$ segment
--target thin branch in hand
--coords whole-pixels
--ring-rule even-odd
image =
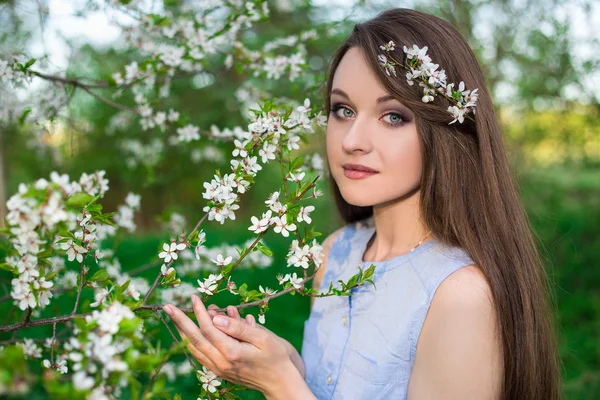
[[[153,310],[155,315],[158,317],[165,326],[176,343],[180,343],[171,329],[168,324],[160,314],[158,310]],[[184,354],[188,361],[194,371],[197,369],[195,365],[187,353],[184,350]]]

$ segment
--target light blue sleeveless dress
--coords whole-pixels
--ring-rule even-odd
[[[324,275],[319,291],[327,292],[331,281],[334,287],[340,287],[338,279],[345,281],[358,272],[358,266],[366,270],[372,263],[376,265],[373,278],[376,288],[370,283],[352,290],[352,295],[347,297],[332,296],[315,299],[310,315],[304,326],[304,335],[301,353],[305,366],[307,385],[319,400],[333,399],[346,400],[406,399],[409,379],[414,362],[418,338],[435,291],[442,281],[456,270],[474,263],[462,248],[444,246],[436,239],[429,240],[408,253],[381,262],[363,262],[362,258],[367,245],[375,230],[373,217],[346,225],[336,239],[329,251]]]

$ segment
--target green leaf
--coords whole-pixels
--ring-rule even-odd
[[[349,288],[355,286],[358,280],[358,275],[353,275],[349,280],[346,286]]]
[[[296,157],[290,165],[290,171],[293,171],[299,168],[303,165],[304,165],[304,159],[301,157]]]
[[[103,282],[110,278],[106,269],[99,269],[90,279],[90,281],[99,282]]]
[[[47,258],[52,256],[53,254],[53,252],[51,248],[48,248],[38,253],[36,256],[38,259],[43,258]]]
[[[18,119],[19,123],[19,125],[23,125],[28,114],[31,113],[32,109],[30,108],[25,108],[22,113]]]
[[[0,269],[7,270],[5,271],[13,272],[15,269],[15,267],[9,264],[5,263],[0,263]]]
[[[147,319],[154,318],[155,316],[154,312],[151,310],[144,309],[136,311],[136,315],[145,320]]]
[[[26,64],[25,63],[25,68],[28,68],[32,66],[36,61],[36,60],[37,59],[33,58],[29,60],[28,60]]]
[[[75,207],[82,207],[86,205],[93,197],[89,194],[85,192],[77,192],[79,193],[75,193],[69,197],[66,203],[68,206]]]
[[[265,255],[269,257],[273,257],[273,251],[260,242],[257,242],[256,246],[255,248]]]
[[[247,297],[247,291],[248,285],[245,283],[239,287],[238,292],[239,293],[241,297]]]

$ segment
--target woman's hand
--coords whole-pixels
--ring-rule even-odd
[[[310,392],[298,370],[293,365],[288,355],[288,350],[279,337],[251,320],[243,321],[239,318],[232,318],[221,315],[210,316],[203,304],[197,296],[192,296],[193,309],[199,324],[197,325],[175,306],[167,305],[163,308],[172,319],[181,337],[189,340],[188,349],[196,360],[218,376],[228,381],[261,391],[268,398],[305,398]],[[218,326],[222,322],[226,323],[222,326]]]
[[[304,362],[294,346],[285,339],[279,336],[275,335],[276,338],[280,340],[287,350],[288,356],[301,375],[304,380],[305,374]],[[253,315],[249,314],[243,320],[241,317],[238,310],[235,306],[227,306],[227,315],[232,318],[258,328],[268,330],[268,329],[261,325],[258,325]],[[216,311],[214,310],[220,307],[214,304],[210,304],[207,308],[209,315],[213,318],[217,315],[225,315],[225,313]]]

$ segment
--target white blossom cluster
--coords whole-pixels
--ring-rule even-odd
[[[231,161],[232,173],[221,176],[216,175],[212,181],[204,183],[205,191],[202,196],[209,201],[209,205],[204,208],[204,212],[209,212],[209,220],[215,220],[223,224],[227,218],[235,220],[235,210],[239,209],[238,200],[238,195],[246,192],[250,186],[250,182],[244,178],[246,174],[253,178],[262,167],[258,161],[258,156],[263,164],[275,159],[277,154],[281,151],[280,146],[289,151],[297,148],[297,142],[296,138],[301,131],[313,133],[312,125],[316,123],[322,126],[326,120],[319,114],[311,118],[310,100],[306,99],[303,106],[298,107],[285,119],[279,112],[273,111],[256,116],[254,122],[248,125],[248,132],[239,131],[238,138],[234,140],[235,148],[232,153],[235,158]],[[277,225],[276,231],[285,235],[296,227],[288,224],[278,216],[274,216],[268,220]],[[286,211],[282,207],[272,210],[278,213]]]
[[[152,167],[158,164],[164,151],[165,146],[160,138],[154,138],[146,144],[137,139],[126,139],[121,141],[120,144],[121,151],[127,156],[126,161],[127,166],[132,169],[139,165],[142,165],[148,167]]]
[[[146,279],[142,277],[134,277],[122,271],[120,262],[117,258],[113,257],[110,252],[109,255],[106,259],[99,262],[99,267],[106,270],[109,276],[113,278],[118,285],[122,285],[129,280],[129,284],[123,293],[126,296],[131,298],[136,301],[140,299],[142,293],[146,293],[150,289],[150,285]],[[106,303],[110,291],[105,288],[96,288],[95,293],[95,301],[91,305],[92,307],[96,307]],[[108,250],[102,250],[106,253]]]
[[[456,122],[463,123],[466,115],[470,112],[475,113],[476,102],[478,98],[477,89],[472,90],[466,90],[464,82],[460,81],[457,90],[454,83],[447,84],[447,78],[445,70],[438,70],[439,65],[432,62],[431,58],[427,54],[428,47],[419,48],[416,44],[411,49],[403,45],[403,50],[408,60],[406,70],[407,68],[406,78],[409,85],[413,85],[416,81],[419,86],[423,88],[423,94],[422,101],[426,103],[433,101],[435,96],[441,94],[450,100],[454,105],[448,107],[447,111],[455,118],[448,124],[452,124]],[[382,54],[378,55],[380,65],[384,68],[387,74],[396,76],[396,72],[395,68],[398,63]],[[389,55],[390,51],[395,50],[395,44],[392,40],[386,44],[379,47]]]
[[[192,276],[204,271],[216,273],[220,270],[219,266],[211,260],[224,259],[238,257],[239,254],[237,250],[238,246],[223,243],[219,246],[208,248],[201,244],[193,249],[185,249],[178,253],[178,262],[176,268],[178,274],[182,276]],[[254,268],[266,268],[272,265],[273,259],[258,251],[252,251],[236,267],[236,269],[253,267]],[[248,248],[254,241],[252,238],[241,244],[241,248]],[[259,242],[264,245],[262,241]]]
[[[17,67],[19,61],[26,61],[24,60],[10,60],[0,59],[0,83],[11,84],[17,84],[26,79],[27,76]]]
[[[169,97],[172,78],[178,74],[204,71],[207,61],[234,43],[241,30],[251,28],[254,23],[269,14],[267,3],[263,1],[261,10],[257,9],[254,2],[241,2],[216,2],[214,7],[207,9],[195,9],[191,7],[185,12],[176,16],[167,11],[159,22],[150,14],[142,13],[140,24],[125,31],[125,38],[131,45],[147,55],[147,59],[139,65],[136,60],[125,66],[124,71],[113,73],[112,79],[119,88],[118,95],[127,87],[134,93],[142,129],[146,130],[157,127],[164,131],[169,124],[177,127],[176,141],[189,142],[200,138],[200,129],[192,124],[179,126],[179,113],[174,110],[160,111],[152,109],[150,98],[157,86],[159,99]],[[229,69],[233,63],[232,53],[225,57],[225,64]],[[136,5],[128,4],[130,8]]]
[[[26,358],[42,358],[42,349],[31,339],[25,338],[22,342],[16,343],[22,349],[23,353]]]
[[[301,267],[307,270],[311,261],[315,264],[316,268],[319,268],[322,263],[323,251],[322,253],[323,247],[317,243],[316,239],[313,239],[313,243],[310,247],[307,243],[301,247],[298,240],[293,240],[292,244],[287,256],[287,265],[290,266]]]
[[[226,159],[224,153],[220,149],[215,146],[210,145],[206,145],[201,149],[195,148],[190,151],[190,159],[194,164],[198,164],[203,161],[212,162],[218,164],[223,164]]]
[[[134,215],[135,211],[139,210],[140,204],[141,196],[133,193],[129,193],[125,200],[125,204],[119,206],[115,214],[113,219],[117,226],[127,230],[127,231],[131,233],[136,231],[136,225],[134,222]]]
[[[13,273],[17,275],[12,281],[11,297],[22,311],[28,308],[37,310],[45,308],[53,296],[55,278],[62,288],[75,288],[79,274],[74,271],[66,271],[57,277],[65,268],[64,259],[55,255],[47,259],[48,263],[41,263],[37,256],[44,248],[54,248],[65,252],[68,260],[82,264],[85,257],[89,255],[102,267],[102,259],[107,251],[100,251],[100,241],[115,234],[115,229],[109,225],[97,224],[86,209],[77,214],[66,206],[71,196],[84,192],[90,195],[102,197],[109,190],[109,183],[105,176],[105,171],[98,171],[92,174],[83,173],[78,181],[70,181],[69,176],[51,172],[49,181],[43,178],[30,185],[21,184],[17,194],[13,195],[6,204],[9,211],[7,218],[10,240],[17,254],[7,256],[4,262],[13,269]],[[131,193],[126,198],[126,206],[122,206],[114,217],[117,225],[127,229],[132,229],[131,212],[139,207],[139,196]],[[72,237],[64,240],[56,234],[58,223],[65,223],[69,231],[73,233]],[[133,297],[140,297],[134,282],[128,289]],[[129,277],[119,277],[122,284]],[[143,289],[147,287],[147,283],[137,285]]]
[[[50,243],[42,238],[41,232],[53,232],[58,223],[65,222],[72,232],[79,226],[82,230],[75,233],[81,238],[85,236],[86,228],[90,239],[87,243],[92,246],[94,237],[92,228],[87,226],[86,216],[82,215],[79,220],[76,214],[67,210],[65,206],[65,201],[71,194],[80,192],[85,188],[101,195],[108,189],[108,183],[102,178],[104,170],[93,176],[84,174],[78,182],[70,182],[68,175],[60,175],[54,171],[50,175],[50,181],[41,178],[32,185],[20,184],[18,192],[9,199],[7,203],[8,213],[7,217],[8,227],[12,236],[11,242],[18,255],[6,257],[5,263],[13,267],[13,272],[19,275],[12,280],[11,297],[15,300],[15,304],[22,310],[29,308],[38,308],[42,309],[50,303],[52,282],[45,277],[49,271],[38,262],[37,255],[45,244],[47,247]],[[65,243],[68,256],[70,260],[77,258],[89,250],[71,242]],[[46,201],[40,201],[37,196],[27,196],[32,192],[44,192]]]
[[[104,383],[97,384],[96,377],[100,376],[102,382],[106,381],[113,373],[122,373],[128,371],[129,366],[124,359],[124,355],[131,347],[133,338],[141,339],[142,335],[141,331],[142,325],[141,320],[137,320],[130,308],[118,302],[114,302],[101,311],[96,310],[85,318],[88,326],[95,328],[91,331],[86,333],[84,338],[71,337],[69,341],[65,343],[64,348],[68,354],[68,358],[72,363],[73,376],[72,381],[75,388],[82,391],[93,389],[91,396],[98,396],[104,392]],[[125,320],[131,320],[135,325],[133,337],[118,334]],[[128,383],[122,374],[116,388],[122,388]],[[130,356],[135,357],[133,351]]]
[[[160,374],[164,374],[169,382],[174,382],[177,376],[189,376],[194,370],[187,360],[183,362],[178,364],[174,362],[166,362],[160,370]]]

